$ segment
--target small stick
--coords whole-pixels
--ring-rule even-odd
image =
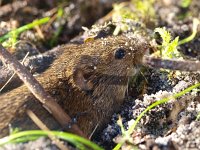
[[[173,70],[190,71],[200,71],[200,63],[199,61],[179,60],[165,59],[157,58],[146,56],[144,56],[143,60],[143,64],[153,68],[160,68]]]
[[[41,130],[45,131],[50,131],[44,123],[30,110],[27,110],[27,113],[28,115],[32,120]],[[48,136],[55,144],[60,150],[69,150],[57,137],[53,135],[49,132],[48,135]]]
[[[47,93],[44,89],[39,83],[24,66],[21,65],[16,59],[12,57],[10,53],[0,44],[0,58],[4,63],[8,65],[14,69],[16,73],[19,77],[38,100],[42,103],[44,108],[46,108],[63,127],[67,126],[71,120],[71,119],[60,106],[56,102],[51,96],[51,95]],[[70,131],[79,135],[86,138],[86,136],[79,128],[76,124],[73,124],[71,129],[70,130]]]

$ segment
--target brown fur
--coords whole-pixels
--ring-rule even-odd
[[[129,77],[134,75],[136,71],[136,66],[142,59],[144,52],[148,46],[145,40],[140,36],[129,37],[123,36],[119,36],[117,37],[110,37],[102,39],[98,39],[94,41],[80,45],[75,45],[71,44],[61,46],[61,50],[63,52],[47,71],[36,78],[42,85],[57,101],[72,118],[78,115],[77,122],[81,129],[89,136],[96,126],[100,129],[113,113],[118,110],[119,106],[123,103]],[[26,110],[29,109],[33,110],[44,123],[51,129],[57,129],[60,127],[57,123],[45,109],[36,101],[34,97],[24,85],[0,96],[0,135],[3,136],[8,133],[8,125],[10,124],[14,127],[19,127],[23,129],[35,129],[36,127],[26,114]],[[126,50],[126,54],[124,58],[120,59],[115,59],[115,50],[120,47]]]

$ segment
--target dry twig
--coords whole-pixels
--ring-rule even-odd
[[[143,59],[143,64],[153,68],[157,68],[161,69],[160,68],[173,70],[190,71],[200,71],[200,63],[199,61],[179,60],[165,59],[157,58],[146,56]]]

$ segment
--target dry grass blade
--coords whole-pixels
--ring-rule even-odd
[[[16,73],[13,73],[12,75],[2,87],[0,88],[0,92],[2,92],[2,91],[8,84],[13,78],[14,77]],[[29,53],[29,51],[25,56],[23,60],[22,61],[22,65],[27,57],[28,57]]]
[[[27,113],[28,115],[37,126],[42,130],[46,131],[50,131],[44,123],[43,125],[43,123],[31,110],[27,110]],[[48,136],[59,149],[64,150],[68,150],[68,148],[57,138],[50,133],[49,132]]]

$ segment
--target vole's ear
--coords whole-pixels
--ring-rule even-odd
[[[82,90],[88,92],[88,91],[92,91],[93,87],[93,84],[91,80],[91,76],[95,74],[94,73],[95,69],[94,69],[96,65],[96,59],[92,58],[94,57],[88,56],[82,56],[80,60],[74,68],[73,73],[73,78],[74,82],[76,85],[77,86]]]
[[[74,84],[75,82],[76,86],[78,86],[81,90],[86,91],[91,91],[93,88],[93,84],[89,79],[90,75],[88,74],[82,69],[78,67],[74,69],[73,76]]]

